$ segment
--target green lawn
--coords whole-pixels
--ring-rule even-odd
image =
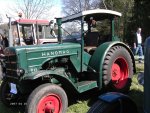
[[[90,91],[91,92],[87,92],[81,95],[76,96],[76,100],[75,98],[73,99],[69,99],[69,105],[67,113],[86,113],[90,107],[97,99],[98,95],[100,95],[100,92]],[[137,62],[137,72],[134,77],[133,80],[131,88],[128,94],[136,103],[138,108],[139,113],[143,113],[143,86],[139,85],[136,78],[137,78],[137,73],[144,70],[144,65],[142,64],[138,64]],[[0,113],[24,113],[24,109],[23,107],[19,107],[17,108],[16,106],[11,108],[5,107],[0,101]]]

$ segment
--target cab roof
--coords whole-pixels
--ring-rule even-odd
[[[105,9],[93,9],[95,10],[91,10],[83,11],[79,13],[75,14],[62,18],[62,23],[71,21],[81,19],[81,17],[86,17],[84,19],[86,22],[89,18],[90,20],[90,17],[94,17],[92,18],[95,19],[97,21],[98,20],[102,20],[107,18],[111,18],[115,16],[119,17],[123,15],[122,14],[116,11],[109,10]]]
[[[40,20],[26,19],[17,19],[19,20],[12,21],[11,24],[13,25],[18,23],[21,24],[36,24],[45,25],[49,25],[49,21],[47,20]]]

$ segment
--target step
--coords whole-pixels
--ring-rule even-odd
[[[97,87],[97,81],[83,81],[79,82],[75,84],[79,92],[81,93],[86,91]]]

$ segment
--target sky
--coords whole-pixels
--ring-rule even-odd
[[[18,19],[18,14],[14,14],[14,13],[10,11],[8,13],[8,8],[14,6],[15,6],[15,1],[18,1],[16,0],[0,0],[0,13],[1,17],[0,18],[2,18],[2,20],[4,23],[9,21],[8,20],[6,16],[6,14],[11,17],[13,14],[13,16],[16,15],[16,17],[12,17],[16,19],[17,17]],[[55,5],[51,8],[50,14],[44,19],[50,20],[54,19],[56,17],[62,17],[61,8],[61,0],[51,0],[53,1]]]

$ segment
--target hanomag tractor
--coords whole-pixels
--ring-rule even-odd
[[[109,10],[97,9],[95,10],[91,10],[85,11],[63,18],[57,18],[58,32],[58,43],[52,44],[36,45],[26,46],[10,47],[6,48],[4,52],[6,61],[6,73],[3,79],[1,86],[1,91],[0,93],[2,102],[7,105],[12,105],[12,103],[17,102],[17,99],[24,95],[29,95],[27,102],[26,111],[28,113],[65,113],[68,105],[68,101],[67,97],[66,92],[73,92],[82,93],[89,90],[94,89],[100,89],[104,88],[110,90],[121,92],[125,92],[129,90],[131,83],[131,79],[135,70],[135,64],[133,55],[131,51],[128,46],[121,42],[115,40],[118,40],[115,30],[116,26],[115,21],[116,23],[117,18],[121,16],[121,13]],[[61,27],[65,24],[74,21],[78,23],[73,27],[78,29],[81,33],[80,41],[63,42],[62,35],[62,30],[70,26]],[[98,23],[101,25],[104,19],[109,27],[109,32],[110,34],[105,37],[105,35],[99,36],[98,30],[91,31],[91,24],[88,24],[88,29],[86,32],[85,29],[84,24],[88,23],[91,17]],[[71,35],[71,31],[70,30],[65,34]],[[106,39],[99,39],[102,38],[108,38]]]

